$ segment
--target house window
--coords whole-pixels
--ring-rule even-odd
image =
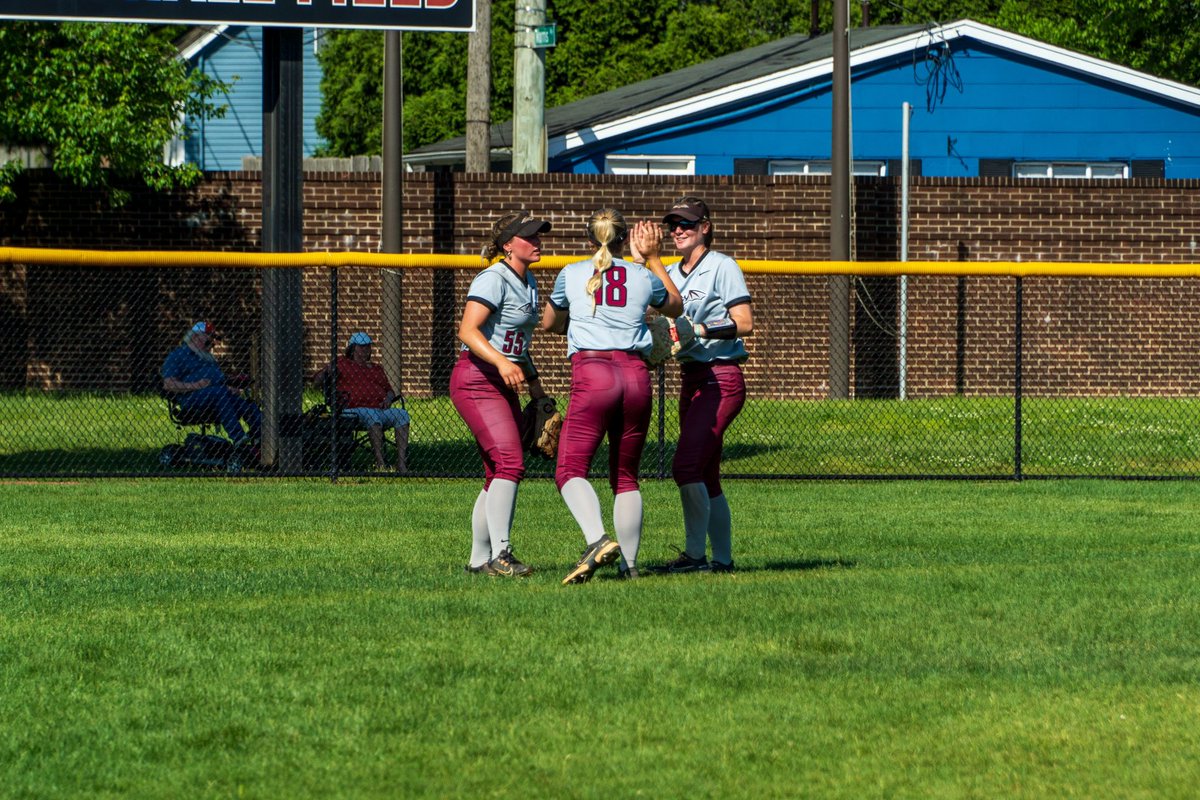
[[[1119,180],[1129,178],[1129,164],[1121,162],[1018,162],[1013,164],[1013,177],[1026,179],[1041,178],[1066,178],[1104,180]]]
[[[605,161],[605,173],[615,175],[695,175],[695,156],[607,155]]]
[[[804,160],[779,159],[767,161],[768,175],[832,175],[832,160]],[[860,177],[882,177],[887,175],[887,162],[883,160],[853,160],[852,165],[852,175]]]

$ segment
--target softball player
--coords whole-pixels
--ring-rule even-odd
[[[598,248],[592,259],[571,264],[559,272],[542,318],[542,329],[566,334],[572,369],[570,406],[560,439],[555,482],[588,543],[583,555],[563,580],[563,584],[587,582],[598,567],[624,557],[618,573],[623,577],[637,577],[636,558],[640,542],[643,511],[637,475],[650,421],[652,396],[649,371],[644,358],[653,341],[644,320],[648,306],[672,317],[682,312],[681,298],[657,255],[662,233],[648,220],[635,226],[632,242],[634,261],[619,258],[630,232],[623,216],[615,209],[602,209],[590,217],[588,239]],[[610,450],[609,478],[614,497],[613,519],[617,541],[605,534],[598,496],[587,479],[590,464],[606,434]]]
[[[467,572],[497,576],[524,577],[533,571],[512,554],[510,538],[518,486],[525,472],[521,439],[519,394],[526,385],[532,398],[545,396],[529,353],[538,305],[537,282],[529,266],[541,259],[540,234],[550,230],[551,225],[522,211],[507,214],[494,223],[492,239],[482,252],[485,265],[502,252],[503,259],[481,271],[471,283],[458,332],[462,347],[451,377],[450,394],[453,405],[473,433],[483,461],[485,475],[484,486],[476,500],[472,515],[473,545]]]
[[[708,208],[704,200],[690,195],[676,202],[662,220],[682,258],[667,270],[681,292],[685,314],[675,326],[690,325],[691,341],[675,356],[681,362],[681,390],[679,402],[680,436],[671,471],[681,494],[686,544],[678,557],[664,566],[668,572],[687,572],[710,569],[719,572],[733,572],[731,513],[719,479],[724,433],[745,404],[745,384],[741,366],[748,354],[742,338],[753,332],[751,299],[742,271],[735,260],[710,248],[714,232]],[[712,548],[712,563],[706,557],[706,538]]]

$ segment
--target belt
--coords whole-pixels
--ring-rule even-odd
[[[635,359],[645,362],[644,356],[639,352],[635,351],[613,350],[580,350],[575,352],[571,358],[596,358],[608,360],[631,360]]]
[[[681,369],[685,372],[693,372],[700,371],[711,368],[715,366],[730,365],[735,365],[739,366],[744,362],[740,359],[717,359],[710,361],[689,361],[681,363]]]

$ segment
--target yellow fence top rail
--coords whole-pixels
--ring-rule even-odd
[[[202,251],[89,250],[1,247],[0,264],[87,266],[101,268],[133,267],[138,268],[254,268],[258,269],[371,267],[387,268],[480,269],[482,260],[474,255],[426,254],[386,254],[349,251],[329,252],[276,253]],[[1200,263],[1136,263],[995,261],[977,262],[938,261],[792,261],[739,259],[743,271],[749,274],[896,276],[901,275],[1115,277],[1149,278],[1200,277]],[[558,269],[568,264],[588,258],[588,254],[567,256],[546,256],[535,266],[540,269]]]

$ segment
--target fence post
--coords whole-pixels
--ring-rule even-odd
[[[1014,413],[1014,479],[1018,481],[1022,480],[1023,463],[1022,440],[1022,400],[1023,388],[1022,384],[1023,368],[1023,280],[1022,276],[1017,276],[1015,288],[1015,359],[1014,390],[1015,394]]]
[[[658,415],[658,451],[659,455],[658,478],[661,479],[665,477],[665,411],[664,405],[665,401],[665,363],[657,366],[658,392],[658,401],[657,405]]]
[[[330,267],[330,362],[334,367],[332,374],[326,373],[326,380],[332,379],[334,388],[329,399],[330,429],[330,482],[336,483],[339,475],[340,457],[340,410],[338,406],[338,393],[337,389],[338,373],[336,368],[338,352],[338,268]]]

